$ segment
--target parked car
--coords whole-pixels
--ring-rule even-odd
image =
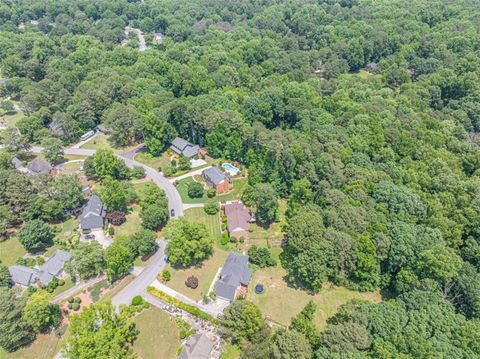
[[[175,216],[175,212],[174,209],[171,209],[171,217],[174,217]]]
[[[95,235],[93,234],[87,234],[85,235],[85,239],[91,240],[89,239],[95,239]]]

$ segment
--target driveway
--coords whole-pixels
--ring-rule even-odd
[[[164,257],[164,254],[166,245],[165,241],[162,239],[157,241],[159,247],[157,251],[150,260],[150,264],[129,284],[112,298],[112,304],[116,306],[123,304],[127,305],[131,304],[132,299],[137,295],[141,295],[145,288],[155,281],[157,276],[163,269],[166,264]]]
[[[197,175],[201,175],[204,170],[213,166],[206,166],[208,167],[203,167],[203,168],[191,171],[183,175],[182,175],[169,179],[170,182],[173,183],[176,181],[180,180]]]

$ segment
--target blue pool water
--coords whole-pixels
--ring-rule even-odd
[[[225,163],[221,166],[226,170],[231,172],[235,172],[235,173],[239,171],[239,169],[231,164],[229,163]]]

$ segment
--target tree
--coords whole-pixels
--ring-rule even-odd
[[[309,301],[299,314],[292,318],[290,328],[291,329],[303,334],[306,338],[310,344],[313,349],[317,348],[320,342],[320,332],[316,326],[314,320],[314,316],[316,309],[316,305],[313,301]]]
[[[95,176],[99,178],[103,181],[107,178],[112,178],[118,180],[128,179],[129,171],[124,162],[116,157],[111,150],[105,149],[99,149],[91,158],[91,164],[87,164],[87,166],[91,167],[91,171]]]
[[[288,206],[286,214],[289,217],[291,217],[297,213],[301,207],[313,201],[313,195],[310,182],[305,178],[295,181],[292,186],[292,190],[288,202]]]
[[[273,338],[272,345],[272,358],[277,359],[308,359],[312,358],[312,350],[309,343],[303,334],[293,330],[281,329],[276,332]]]
[[[261,224],[265,225],[269,225],[277,219],[278,207],[279,207],[275,191],[270,184],[263,183],[259,183],[254,186],[253,204],[256,220]]]
[[[7,287],[10,285],[11,281],[10,273],[9,272],[8,267],[5,266],[0,263],[0,287]]]
[[[81,242],[71,250],[72,256],[69,262],[68,261],[64,269],[73,277],[77,275],[83,280],[102,273],[106,269],[105,255],[104,251],[100,244],[96,241],[92,241],[88,243]]]
[[[53,243],[53,234],[50,228],[47,224],[40,220],[35,219],[28,222],[19,230],[18,235],[18,240],[27,251],[32,252],[36,252],[45,248]]]
[[[25,320],[37,333],[42,332],[51,327],[56,327],[60,323],[61,317],[59,305],[54,304],[50,304],[51,299],[51,295],[47,292],[43,290],[39,290],[31,294],[31,295],[28,299],[23,312],[23,316]]]
[[[211,202],[206,204],[205,203],[204,209],[205,213],[209,215],[214,215],[218,213],[220,209],[220,207],[218,203],[216,202]]]
[[[117,279],[120,278],[128,273],[133,263],[135,256],[129,249],[122,245],[115,242],[107,248],[105,252],[106,270],[107,275],[109,280],[112,282]]]
[[[62,141],[56,138],[46,138],[42,140],[41,145],[43,148],[43,153],[47,161],[53,164],[57,164],[63,160],[64,156],[63,146]]]
[[[13,291],[7,288],[0,287],[0,347],[9,352],[12,352],[16,350],[20,347],[31,343],[35,338],[35,334],[27,323],[23,318],[22,312],[25,304],[24,299],[19,299]]]
[[[204,189],[201,183],[196,182],[192,182],[188,184],[187,194],[188,193],[189,198],[199,198],[203,197],[204,191]]]
[[[12,153],[5,152],[1,152],[0,155],[0,170],[4,170],[13,169],[14,167],[12,161],[14,157]]]
[[[14,154],[15,155],[22,155],[30,149],[30,146],[26,140],[16,128],[9,128],[2,132],[2,140],[4,147],[6,151]]]
[[[97,359],[114,357],[120,359],[132,359],[134,356],[131,346],[139,333],[132,318],[133,313],[126,308],[119,311],[118,315],[111,303],[94,304],[84,309],[80,314],[72,316],[70,322],[70,335],[63,348],[63,352],[67,359]]]
[[[179,170],[185,171],[190,169],[191,167],[190,160],[191,159],[186,156],[181,155],[179,159],[179,161],[178,166]]]
[[[131,238],[131,240],[134,244],[136,248],[136,254],[143,257],[147,257],[149,255],[157,249],[157,245],[156,240],[157,236],[155,232],[147,229],[140,228]]]
[[[153,230],[155,231],[160,229],[167,221],[169,217],[168,210],[168,205],[166,201],[160,201],[150,205],[141,206],[140,217],[142,220],[142,225],[147,229]]]
[[[259,247],[255,245],[253,245],[248,249],[249,261],[252,263],[262,268],[273,266],[277,264],[275,260],[268,249],[269,248]]]
[[[100,196],[102,201],[105,205],[109,211],[118,211],[125,212],[127,208],[128,196],[128,192],[124,184],[112,178],[108,177],[103,180],[102,186],[100,190]]]
[[[122,224],[126,221],[126,217],[125,212],[119,211],[112,211],[114,212],[109,212],[106,217],[109,222],[113,225],[118,226]]]
[[[266,324],[258,307],[254,304],[245,300],[237,300],[225,309],[224,313],[220,318],[220,325],[222,326],[222,330],[227,336],[231,337],[233,341],[238,343],[243,339],[251,341],[256,335],[262,331]]]
[[[197,277],[193,276],[190,276],[186,279],[185,284],[186,286],[190,288],[195,289],[198,287],[199,282]]]

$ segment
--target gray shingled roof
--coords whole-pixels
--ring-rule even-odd
[[[227,178],[226,174],[223,172],[217,167],[211,167],[202,171],[203,176],[211,183],[216,186],[217,185],[224,180],[228,179]]]
[[[188,338],[184,349],[181,354],[180,359],[207,359],[209,358],[215,344],[204,334],[194,334]]]
[[[28,286],[34,282],[38,279],[37,270],[33,268],[31,268],[21,265],[15,265],[8,268],[10,273],[11,279],[14,283],[19,284],[24,286]]]
[[[187,157],[191,158],[198,154],[200,148],[198,145],[194,145],[190,143],[186,140],[182,138],[178,137],[177,137],[172,141],[171,145],[171,149],[178,154],[181,154]]]
[[[223,266],[216,290],[216,296],[227,299],[231,301],[235,300],[235,293],[237,288],[241,285],[248,285],[251,279],[252,271],[248,266],[248,257],[249,256],[231,252],[228,256],[224,266]]]
[[[251,220],[251,216],[249,211],[246,206],[242,203],[230,203],[225,205],[225,214],[227,217],[227,228],[230,233],[236,229],[249,230],[249,221]]]
[[[44,264],[39,267],[39,270],[46,272],[54,276],[59,275],[63,270],[65,264],[71,257],[71,253],[61,250],[57,250],[54,255],[47,260]]]
[[[37,158],[36,158],[32,160],[32,161],[28,163],[27,168],[30,173],[38,174],[41,173],[49,173],[52,168],[52,167],[47,161]]]
[[[106,209],[103,205],[99,197],[95,195],[92,195],[89,200],[82,213],[80,220],[80,226],[82,230],[86,230],[96,228],[103,228],[104,223],[104,219],[106,215]]]

